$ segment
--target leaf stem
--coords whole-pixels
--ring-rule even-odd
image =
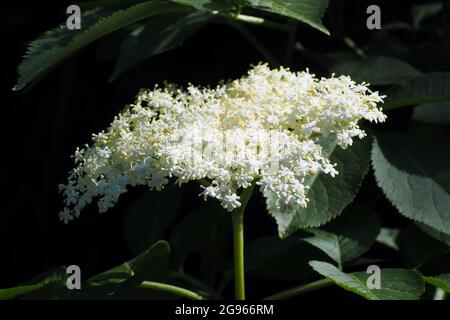
[[[267,297],[262,300],[281,300],[293,297],[318,289],[332,285],[334,283],[329,279],[324,279],[318,280],[307,284],[291,288],[286,290]]]
[[[245,208],[251,196],[254,187],[253,183],[252,186],[244,189],[240,196],[241,206],[235,210],[231,213],[232,217],[233,234],[234,254],[234,267],[235,289],[235,300],[245,300],[245,280],[244,257],[244,226],[243,221]]]
[[[288,26],[284,24],[274,22],[260,17],[251,16],[249,15],[239,14],[233,17],[235,19],[242,22],[267,27],[271,29],[283,31],[285,32],[290,30],[289,26]]]
[[[167,284],[156,282],[148,281],[144,281],[140,286],[140,287],[146,289],[150,289],[165,292],[184,298],[190,299],[193,300],[203,300],[203,297],[196,293],[192,291],[179,287]]]
[[[364,51],[349,37],[348,36],[344,36],[343,38],[343,42],[359,56],[362,57],[366,57],[366,55]]]

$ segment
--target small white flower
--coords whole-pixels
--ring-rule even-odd
[[[241,203],[238,201],[239,197],[234,192],[233,194],[224,196],[222,201],[221,204],[226,210],[230,212],[237,208],[241,206]]]
[[[164,178],[166,177],[161,176],[157,173],[153,172],[150,179],[148,180],[147,185],[149,186],[150,190],[155,189],[158,191],[161,191],[164,187],[164,185],[168,183],[168,179]]]
[[[62,221],[66,224],[70,221],[74,219],[74,217],[70,212],[70,211],[66,206],[59,214],[60,221]]]
[[[205,188],[204,187],[203,193],[202,191],[200,195],[203,195],[205,201],[207,200],[207,196],[208,197],[216,198],[218,195],[218,187],[213,186],[209,186]]]

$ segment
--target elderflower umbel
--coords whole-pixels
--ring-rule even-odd
[[[332,137],[342,149],[351,146],[354,138],[363,138],[366,134],[357,124],[362,119],[383,123],[386,117],[376,105],[383,101],[377,92],[371,92],[365,84],[357,84],[345,76],[319,79],[307,72],[295,73],[283,68],[272,70],[266,65],[260,64],[249,71],[245,77],[219,86],[213,89],[190,86],[185,90],[170,85],[163,89],[142,90],[132,105],[116,117],[109,128],[93,136],[91,145],[76,150],[74,157],[76,168],[70,172],[67,185],[60,185],[60,189],[65,197],[66,208],[60,213],[60,218],[66,223],[79,215],[80,211],[93,200],[97,200],[99,211],[104,212],[113,206],[129,186],[146,185],[151,189],[161,190],[173,178],[179,185],[194,180],[201,184],[201,196],[215,198],[230,212],[240,206],[239,191],[257,183],[265,198],[268,208],[281,213],[290,211],[299,206],[306,207],[308,202],[306,179],[321,172],[334,176],[338,173],[319,143],[321,138]]]

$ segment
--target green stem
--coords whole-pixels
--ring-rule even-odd
[[[262,300],[281,300],[289,298],[309,292],[314,290],[332,285],[333,283],[331,280],[327,279],[323,279],[309,283],[305,285],[299,286],[283,291],[267,297]]]
[[[239,210],[240,211],[232,214],[233,228],[234,255],[234,261],[235,283],[235,296],[236,300],[245,300],[245,287],[244,264],[244,247],[243,224],[243,212]]]
[[[192,291],[186,289],[171,285],[157,282],[145,281],[140,285],[140,287],[146,289],[150,289],[165,292],[184,298],[190,299],[193,300],[203,300],[203,297],[196,293]]]
[[[245,300],[245,280],[244,257],[244,226],[243,221],[245,208],[251,195],[254,185],[245,189],[240,196],[241,206],[235,210],[231,213],[232,217],[233,234],[234,254],[234,267],[235,289],[235,300]]]
[[[242,14],[237,14],[239,15],[234,16],[234,19],[245,23],[257,25],[269,28],[274,30],[285,31],[283,32],[290,31],[290,28],[284,24],[277,23],[260,17],[251,16]]]
[[[355,52],[358,56],[362,57],[366,57],[366,55],[364,51],[359,47],[357,45],[350,37],[346,36],[344,36],[343,40],[345,44]]]

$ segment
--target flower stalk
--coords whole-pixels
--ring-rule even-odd
[[[235,300],[245,300],[245,275],[244,252],[244,212],[247,204],[251,196],[255,184],[251,184],[253,185],[245,189],[240,196],[241,206],[235,210],[231,213],[232,217],[233,236],[234,252],[234,267],[235,289]]]

